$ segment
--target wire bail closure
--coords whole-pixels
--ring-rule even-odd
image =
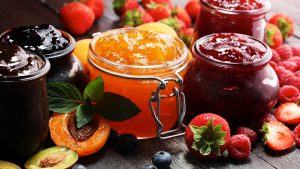
[[[183,123],[183,121],[186,111],[186,107],[185,96],[183,92],[182,91],[183,81],[181,77],[177,72],[176,75],[178,79],[174,78],[160,79],[160,83],[155,91],[153,91],[149,100],[149,104],[150,110],[154,119],[156,123],[156,127],[157,137],[161,139],[167,139],[175,137],[184,135],[184,131],[186,127]],[[168,131],[163,132],[164,127],[160,119],[160,100],[169,97],[176,97],[176,108],[178,119],[176,128]],[[173,88],[173,93],[168,96],[164,95],[160,95],[160,91],[165,89],[169,81],[174,81],[179,87],[179,89],[176,87]],[[153,105],[154,101],[157,104],[156,111]]]

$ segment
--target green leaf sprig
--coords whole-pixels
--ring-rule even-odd
[[[116,122],[127,120],[137,115],[141,111],[131,100],[120,95],[108,92],[104,92],[104,82],[101,76],[98,76],[97,78],[89,83],[84,90],[83,95],[81,93],[76,87],[70,84],[61,82],[53,82],[47,84],[48,95],[49,109],[52,111],[59,113],[71,113],[76,111],[76,123],[78,129],[85,125],[91,121],[95,113],[97,113],[104,118],[113,121],[118,121]]]

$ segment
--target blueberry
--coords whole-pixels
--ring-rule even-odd
[[[77,164],[73,166],[72,169],[88,169],[84,166],[85,165]]]
[[[157,167],[151,164],[147,164],[143,169],[157,169]]]
[[[158,168],[160,169],[165,168],[169,168],[172,162],[172,158],[170,154],[168,152],[162,151],[158,151],[154,156],[152,159],[153,164]]]
[[[117,142],[117,145],[116,145],[118,149],[122,152],[126,153],[130,153],[134,151],[135,151],[136,148],[138,144],[138,141],[136,136],[132,134],[123,134],[119,135]]]

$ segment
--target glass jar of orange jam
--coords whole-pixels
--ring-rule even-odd
[[[124,28],[109,31],[95,35],[90,45],[88,58],[91,75],[91,80],[101,75],[105,83],[105,92],[110,92],[118,94],[130,99],[140,108],[141,112],[136,116],[128,120],[121,122],[112,122],[112,127],[120,133],[130,133],[135,135],[139,138],[150,138],[155,137],[166,138],[175,133],[180,134],[178,129],[183,128],[182,121],[185,111],[185,101],[183,93],[181,92],[182,80],[181,76],[183,76],[185,68],[188,62],[187,49],[182,41],[178,38],[171,35],[142,30],[131,28]],[[170,130],[177,124],[177,129]]]

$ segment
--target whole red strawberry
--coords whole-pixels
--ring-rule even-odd
[[[277,26],[273,24],[268,23],[266,24],[265,33],[265,37],[264,41],[268,44],[268,46],[274,49],[275,49],[282,45],[283,39],[282,35],[280,31],[277,27]]]
[[[170,17],[168,18],[166,18],[162,20],[159,20],[159,22],[160,22],[167,25],[171,27],[176,31],[179,36],[181,31],[182,33],[186,28],[186,26],[182,21],[175,17],[176,18]]]
[[[192,21],[195,22],[196,18],[197,18],[198,14],[199,13],[201,9],[201,4],[200,6],[199,0],[192,0],[188,1],[188,2],[185,7],[185,9],[189,15]]]
[[[226,144],[230,137],[230,129],[228,124],[226,120],[220,116],[212,113],[205,113],[197,116],[190,122],[186,129],[185,134],[185,141],[188,149],[190,150],[191,154],[195,156],[200,159],[214,159],[220,156],[224,152],[226,148]]]
[[[230,138],[227,145],[228,155],[231,159],[238,161],[243,161],[249,158],[250,153],[251,149],[251,143],[249,137],[243,134],[238,134],[231,137]]]
[[[190,28],[192,25],[191,19],[189,15],[184,8],[177,6],[173,9],[172,10],[172,15],[173,17],[177,17],[179,20],[183,21],[187,28]]]
[[[182,41],[186,44],[186,46],[190,47],[191,43],[191,41],[194,30],[193,28],[189,28],[185,29],[179,33],[179,36]]]
[[[137,8],[139,9],[128,10],[122,17],[122,25],[125,26],[130,26],[134,27],[142,24],[152,22],[154,21],[151,15],[146,12],[146,11],[141,8]]]
[[[60,19],[65,28],[71,33],[76,35],[80,35],[86,33],[91,27],[92,26],[95,19],[95,15],[91,8],[81,3],[77,2],[72,2],[66,4],[61,8],[59,13],[60,15]]]
[[[294,139],[292,131],[282,123],[278,121],[270,121],[272,122],[265,123],[263,126],[262,130],[260,130],[263,134],[264,132],[264,137],[265,145],[272,150],[279,151],[281,151],[289,149],[294,145]]]
[[[278,14],[274,14],[270,19],[269,22],[277,26],[280,30],[282,34],[284,40],[288,37],[292,35],[294,31],[294,22],[292,18],[285,14],[281,13],[276,13]]]
[[[150,3],[151,4],[147,4],[146,9],[145,8],[146,12],[147,12],[151,15],[154,21],[157,21],[162,19],[167,18],[171,16],[171,9],[166,4],[162,4]]]
[[[126,11],[135,9],[139,8],[139,4],[137,0],[114,0],[113,3],[113,8],[118,15],[120,16],[124,15]]]
[[[159,4],[163,4],[167,5],[171,10],[173,7],[172,0],[142,0],[142,4],[144,8],[147,8],[147,4],[154,3]]]
[[[82,4],[83,3],[92,9],[95,15],[95,19],[100,19],[98,18],[102,17],[104,10],[104,4],[103,0],[81,0]]]

